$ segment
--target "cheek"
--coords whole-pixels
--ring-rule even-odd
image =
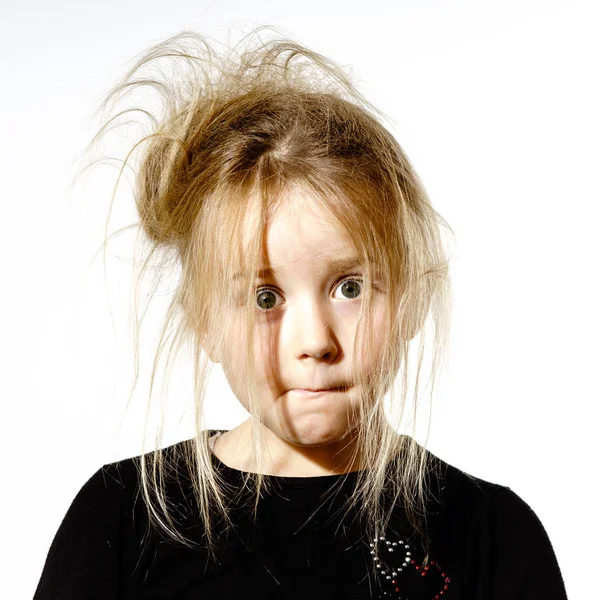
[[[382,347],[385,337],[385,326],[386,328],[385,320],[385,311],[382,306],[375,314],[373,329],[373,348],[378,351]]]
[[[386,332],[385,306],[376,306],[370,328],[370,336],[366,327],[362,328],[362,338],[358,340],[358,349],[359,353],[358,362],[360,369],[364,371],[370,371],[374,365],[378,363],[382,350]]]
[[[231,388],[238,399],[245,406],[246,401],[243,395],[243,390],[247,388],[246,341],[243,331],[243,326],[234,319],[232,319],[229,326],[223,335],[223,350],[221,366]]]
[[[272,393],[276,393],[283,385],[280,374],[281,370],[279,346],[281,342],[280,331],[276,323],[269,324],[258,324],[255,330],[254,345],[255,343],[254,351],[255,367],[257,382],[259,386],[268,386]]]
[[[247,401],[244,395],[247,391],[250,377],[246,362],[248,344],[244,333],[245,323],[232,321],[231,325],[225,335],[226,343],[226,353],[222,365],[223,370],[234,392],[242,404],[246,407]],[[254,360],[255,382],[260,387],[264,385],[265,380],[269,381],[274,378],[277,372],[277,338],[275,329],[256,324],[253,342],[254,346],[253,354]]]

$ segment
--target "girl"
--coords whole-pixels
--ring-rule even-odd
[[[256,42],[254,37],[220,55],[199,35],[184,33],[150,49],[109,95],[105,104],[115,106],[137,88],[149,85],[163,101],[158,115],[140,107],[120,112],[106,123],[95,142],[114,125],[115,118],[137,109],[149,118],[153,129],[136,144],[124,163],[130,164],[137,152],[135,198],[150,257],[159,254],[166,277],[175,258],[182,271],[164,328],[174,323],[174,345],[190,342],[194,348],[196,433],[193,439],[100,468],[80,490],[55,536],[36,592],[35,599],[124,598],[349,598],[563,600],[567,597],[556,558],[544,528],[529,506],[507,487],[477,479],[438,459],[408,435],[399,435],[405,414],[416,410],[426,350],[431,359],[431,392],[446,348],[450,306],[448,263],[441,240],[445,221],[435,212],[404,151],[342,72],[327,59],[291,41]],[[232,390],[251,416],[232,431],[202,429],[205,384],[214,363],[221,364]]]

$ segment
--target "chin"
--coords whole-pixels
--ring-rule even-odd
[[[289,426],[278,428],[274,431],[280,438],[289,443],[297,446],[308,447],[315,447],[324,446],[341,443],[351,432],[346,423],[340,424],[333,423],[329,424],[322,420],[317,424],[304,423],[302,424],[297,424],[293,427]]]

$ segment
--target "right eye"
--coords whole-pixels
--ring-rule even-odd
[[[273,290],[269,288],[262,288],[257,291],[256,298],[256,303],[258,307],[261,311],[267,311],[271,309],[276,305],[277,299],[278,294]]]

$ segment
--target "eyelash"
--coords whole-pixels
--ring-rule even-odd
[[[364,285],[364,281],[362,277],[357,275],[356,276],[352,275],[353,276],[345,276],[341,279],[338,280],[334,286],[334,289],[336,289],[343,283],[349,281],[355,281],[359,283],[363,286]],[[279,293],[276,290],[269,286],[263,286],[256,289],[256,297],[261,293],[267,291],[272,291],[277,294]],[[257,306],[257,311],[264,313],[271,312],[275,307],[268,309],[263,309]],[[346,300],[356,300],[360,298],[360,294],[359,297],[354,299],[349,298]]]

